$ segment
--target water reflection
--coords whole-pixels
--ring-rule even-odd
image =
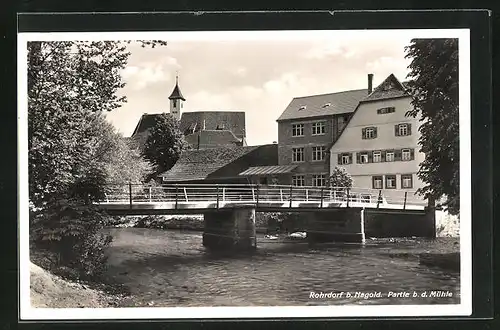
[[[132,296],[123,302],[124,306],[259,306],[294,305],[365,304],[400,304],[459,303],[459,274],[420,266],[415,258],[392,258],[387,255],[388,247],[369,244],[364,246],[355,244],[349,245],[332,244],[311,247],[306,243],[294,243],[284,244],[259,238],[257,250],[251,253],[243,254],[207,252],[202,245],[202,233],[129,228],[111,230],[114,240],[109,251],[109,274],[130,289]],[[310,299],[311,292],[358,292],[362,293],[381,292],[383,297],[366,299],[362,297],[338,297],[334,299]],[[387,298],[388,291],[421,292],[433,290],[450,291],[453,297],[431,297]],[[417,249],[409,244],[400,249],[407,252]]]

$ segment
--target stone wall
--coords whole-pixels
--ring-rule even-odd
[[[404,212],[399,212],[379,210],[365,209],[364,226],[366,237],[375,237],[379,238],[392,237],[435,237],[436,233],[435,217],[428,213],[412,212],[408,211]]]
[[[219,210],[215,212],[208,212],[204,214],[204,222],[203,245],[208,248],[213,249],[229,249],[246,250],[256,248],[255,209],[248,207],[242,207],[231,210]]]
[[[364,242],[364,237],[362,225],[362,210],[355,208],[341,209],[306,213],[308,217],[308,222],[307,237],[310,242],[332,242],[336,241],[343,242]]]

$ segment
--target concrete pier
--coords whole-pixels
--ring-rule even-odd
[[[359,208],[347,208],[345,209],[329,210],[327,211],[319,210],[315,212],[308,213],[307,216],[309,216],[308,223],[307,237],[310,243],[341,242],[364,243],[365,239],[364,228],[364,210]]]
[[[241,250],[252,250],[256,248],[255,206],[250,206],[241,205],[236,208],[228,210],[220,210],[204,213],[204,220],[205,226],[203,236],[203,245],[209,249],[218,250],[224,249]]]

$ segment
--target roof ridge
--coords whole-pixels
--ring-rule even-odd
[[[303,96],[295,97],[292,99],[297,99],[313,97],[318,96],[332,95],[344,93],[351,92],[364,91],[368,89],[366,88],[362,88],[364,89],[356,89],[343,91],[330,93],[326,93]]]

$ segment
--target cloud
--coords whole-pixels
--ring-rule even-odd
[[[134,90],[141,90],[152,84],[169,81],[171,80],[172,72],[181,68],[181,67],[176,58],[168,56],[162,58],[156,62],[152,61],[144,62],[139,65],[129,65],[121,72],[126,83]]]

